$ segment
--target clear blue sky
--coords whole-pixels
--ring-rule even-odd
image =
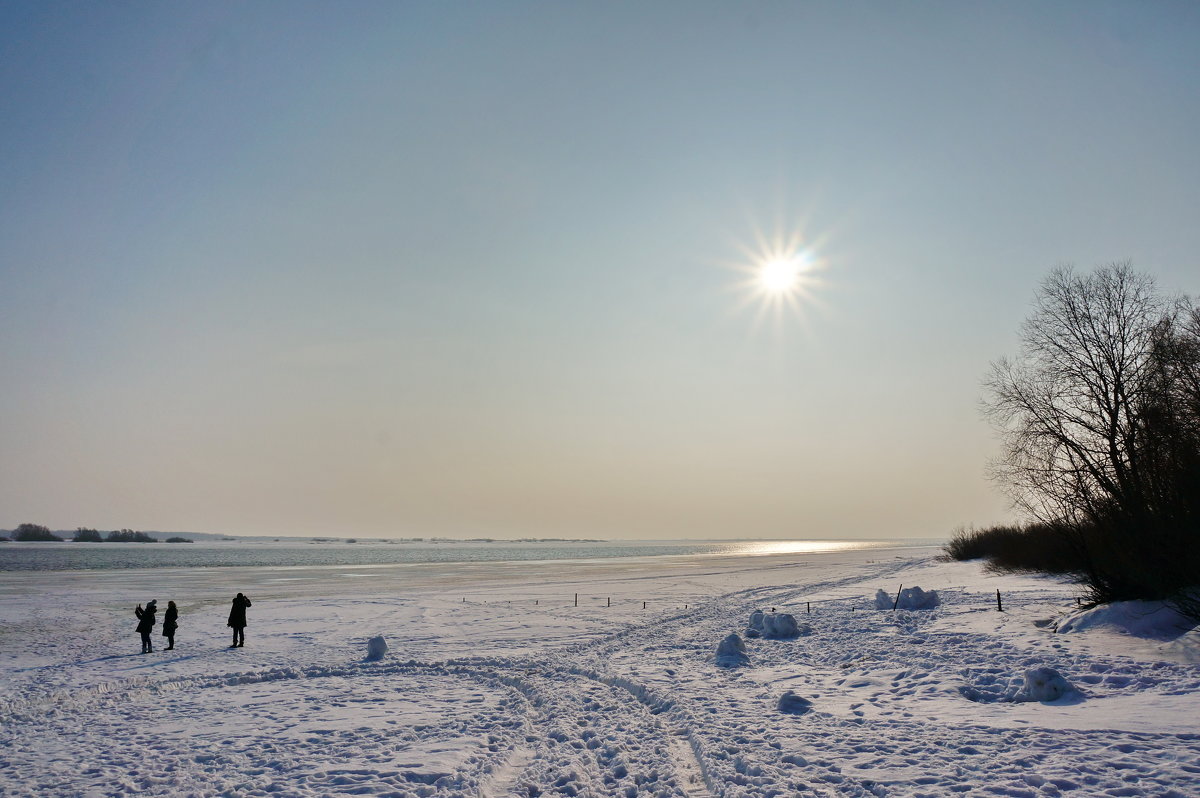
[[[1200,292],[1200,4],[1163,2],[785,3],[37,2],[0,4],[0,528],[20,523],[259,534],[644,537],[929,537],[1011,516],[984,471],[998,444],[977,410],[988,362],[1010,352],[1036,285],[1052,265],[1131,259],[1171,291]],[[815,267],[795,308],[766,313],[742,283],[759,241],[798,236]]]

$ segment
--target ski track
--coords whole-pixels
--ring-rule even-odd
[[[82,688],[62,684],[0,704],[0,795],[115,795],[265,796],[278,795],[479,796],[819,796],[1183,796],[1200,794],[1200,735],[1094,729],[989,726],[974,710],[1004,711],[1024,669],[1046,664],[1070,675],[1088,702],[1131,694],[1166,697],[1200,690],[1200,667],[1072,653],[1047,635],[1037,646],[955,627],[953,620],[986,603],[988,596],[946,589],[938,611],[884,613],[870,608],[866,585],[886,584],[914,563],[899,560],[842,579],[783,587],[752,587],[672,611],[520,656],[466,656],[441,660],[321,663],[226,672],[204,677],[154,678],[151,674]],[[836,596],[797,620],[813,625],[813,634],[793,640],[746,640],[753,667],[726,671],[710,664],[715,641],[744,627],[751,609],[776,607],[794,612],[815,594]],[[778,713],[774,703],[786,688],[814,697],[814,711],[801,716]],[[1061,585],[1008,597],[1013,612],[1063,597]],[[950,695],[961,709],[954,718],[932,718]],[[66,656],[92,656],[81,647]]]

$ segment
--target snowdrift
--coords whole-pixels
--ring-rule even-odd
[[[796,694],[790,690],[781,695],[777,703],[777,710],[782,713],[800,715],[807,713],[812,709],[812,701]]]
[[[1068,615],[1057,627],[1057,633],[1075,633],[1095,629],[1105,629],[1138,637],[1167,641],[1175,639],[1192,630],[1197,624],[1163,602],[1139,601],[1124,601],[1095,607]]]
[[[1075,688],[1056,670],[1046,667],[1026,670],[1024,688],[1015,700],[1020,701],[1052,702],[1076,692]]]
[[[927,592],[918,587],[901,589],[898,604],[892,595],[881,589],[877,591],[875,598],[876,609],[885,610],[897,609],[914,610],[932,609],[940,605],[940,600],[936,591],[932,590]]]
[[[731,633],[721,641],[716,651],[715,664],[721,667],[737,667],[749,665],[750,661],[743,641],[737,633]]]
[[[388,650],[388,647],[384,637],[382,635],[373,637],[368,640],[367,660],[374,661],[382,659]]]
[[[747,637],[755,638],[760,637],[771,639],[781,639],[792,638],[811,634],[812,628],[806,624],[798,624],[792,614],[772,612],[767,614],[757,610],[751,614],[745,633]]]

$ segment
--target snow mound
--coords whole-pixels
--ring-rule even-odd
[[[901,589],[898,604],[894,597],[882,589],[878,590],[875,597],[875,605],[877,609],[884,610],[898,609],[913,610],[931,609],[940,605],[940,600],[935,590],[925,591],[918,587]]]
[[[731,633],[721,641],[716,651],[715,664],[721,667],[737,667],[751,664],[743,641],[737,633]]]
[[[1039,667],[1025,671],[1023,675],[1006,672],[1000,667],[992,666],[975,673],[971,683],[958,688],[959,693],[968,700],[978,703],[1060,702],[1063,698],[1068,700],[1062,703],[1076,703],[1084,699],[1084,695],[1056,670],[1048,667]]]
[[[1196,623],[1161,601],[1124,601],[1095,607],[1068,615],[1056,628],[1057,633],[1083,632],[1090,629],[1103,628],[1138,637],[1167,641],[1176,639],[1195,627]]]
[[[388,650],[387,644],[383,636],[379,635],[368,640],[367,649],[367,660],[381,660]]]
[[[763,623],[764,613],[760,610],[756,610],[751,613],[745,635],[750,638],[757,638],[762,636],[763,630]]]
[[[1046,667],[1042,667],[1026,671],[1024,688],[1016,700],[1023,701],[1052,702],[1077,691],[1057,670]]]
[[[812,707],[812,701],[797,695],[791,691],[787,691],[779,698],[777,706],[778,711],[787,714],[801,715],[810,711]]]
[[[754,638],[761,637],[774,639],[791,638],[811,634],[812,630],[807,624],[799,625],[791,614],[783,613],[771,613],[765,614],[761,611],[757,610],[751,614],[745,634],[749,637]]]

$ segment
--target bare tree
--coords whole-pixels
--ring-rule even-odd
[[[1039,289],[1034,311],[1021,328],[1022,349],[1018,360],[997,360],[985,385],[989,395],[985,410],[1004,436],[1004,455],[993,470],[1018,505],[1043,522],[1092,519],[1101,508],[1138,505],[1138,460],[1139,412],[1153,375],[1152,356],[1165,306],[1149,277],[1135,273],[1127,262],[1099,268],[1091,274],[1080,274],[1070,267],[1055,268]]]
[[[1077,553],[1082,579],[1094,601],[1175,595],[1192,580],[1200,581],[1196,558],[1179,550],[1196,548],[1195,491],[1200,473],[1200,312],[1187,301],[1170,302],[1159,294],[1151,277],[1135,272],[1128,263],[1117,263],[1082,274],[1069,267],[1057,267],[1041,285],[1032,315],[1022,325],[1020,356],[995,362],[986,385],[985,411],[1003,435],[1004,454],[993,466],[993,475],[1007,488],[1016,505],[1063,537]]]

